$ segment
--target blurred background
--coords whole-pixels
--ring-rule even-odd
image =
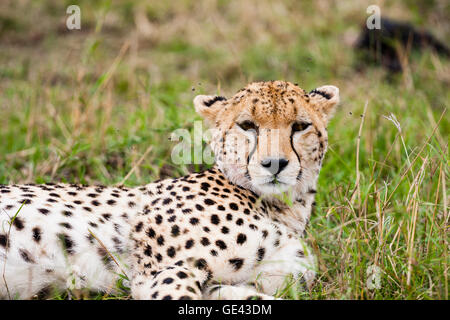
[[[425,30],[446,47],[450,42],[450,4],[446,0],[384,1],[211,0],[147,1],[61,1],[1,0],[0,5],[0,183],[44,182],[57,181],[96,184],[120,183],[134,167],[134,172],[124,182],[132,186],[201,169],[202,165],[175,166],[169,157],[175,143],[169,141],[170,133],[177,128],[192,129],[194,120],[201,119],[194,112],[191,99],[198,94],[218,94],[229,96],[251,81],[282,79],[296,83],[307,91],[326,83],[340,87],[341,105],[329,127],[330,144],[320,179],[317,208],[309,238],[319,255],[320,267],[319,283],[310,293],[288,292],[291,298],[390,298],[395,299],[448,298],[448,163],[449,105],[450,66],[447,54],[431,46],[422,46],[412,41],[413,30],[419,34]],[[363,42],[369,5],[379,5],[381,17],[409,23],[404,42],[389,36],[401,32],[394,26],[380,48],[371,37],[365,52]],[[68,30],[66,8],[74,3],[81,8],[81,30]],[[380,266],[383,289],[368,289],[367,282],[372,275],[366,272],[371,265]],[[394,69],[386,60],[397,62]]]

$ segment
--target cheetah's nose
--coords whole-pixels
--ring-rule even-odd
[[[275,175],[279,173],[288,165],[289,162],[290,161],[284,158],[267,158],[261,161],[261,165],[265,168],[270,172]]]

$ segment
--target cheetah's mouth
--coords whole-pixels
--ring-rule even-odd
[[[286,191],[295,184],[289,181],[288,182],[286,178],[275,176],[277,175],[273,175],[260,180],[256,185],[256,186],[262,193],[267,194],[278,194]]]

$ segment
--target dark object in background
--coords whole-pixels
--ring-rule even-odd
[[[450,50],[445,45],[435,38],[428,32],[415,29],[411,24],[386,18],[381,18],[381,29],[370,29],[364,24],[358,40],[356,44],[356,49],[361,51],[361,63],[371,63],[380,64],[392,72],[397,72],[402,71],[402,67],[397,47],[399,45],[405,50],[421,50],[425,48],[429,48],[446,57],[450,56]]]

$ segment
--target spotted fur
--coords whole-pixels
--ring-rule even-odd
[[[50,285],[62,288],[87,288],[109,292],[114,291],[117,273],[124,273],[129,277],[132,297],[138,299],[273,299],[274,295],[285,283],[286,275],[312,284],[315,272],[315,258],[301,238],[308,223],[313,205],[317,179],[327,144],[326,125],[339,99],[337,88],[330,86],[318,88],[309,94],[290,82],[274,81],[250,84],[231,98],[198,95],[194,101],[196,109],[217,131],[211,143],[216,155],[217,163],[212,169],[178,178],[158,181],[136,188],[52,184],[38,185],[0,185],[0,271],[6,270],[0,282],[0,297],[29,298]],[[277,129],[281,131],[278,141],[280,145],[276,152],[262,148],[265,143],[273,143],[267,132]],[[240,148],[242,159],[226,160],[226,154],[238,153]],[[244,140],[242,144],[227,140],[232,134]],[[273,170],[272,163],[281,166]]]

